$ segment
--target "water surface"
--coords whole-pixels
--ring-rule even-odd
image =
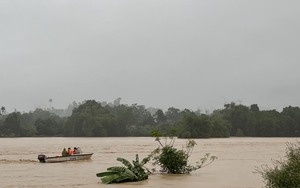
[[[196,139],[197,144],[190,159],[192,165],[206,153],[211,153],[219,158],[210,165],[206,167],[193,172],[189,175],[176,175],[156,174],[149,176],[148,180],[142,182],[108,185],[102,184],[100,180],[95,174],[99,172],[105,171],[107,167],[121,165],[115,158],[122,157],[132,161],[137,153],[143,158],[159,145],[153,138],[137,138],[133,137],[119,138],[60,138],[0,138],[0,177],[1,187],[9,188],[20,187],[30,188],[33,187],[50,187],[54,188],[65,187],[84,187],[99,188],[103,187],[110,188],[149,187],[158,187],[165,188],[169,187],[178,188],[196,187],[209,188],[258,188],[264,185],[261,176],[255,172],[255,168],[265,164],[272,164],[271,159],[279,159],[285,156],[286,142],[296,142],[298,138],[232,138],[210,139]],[[36,156],[41,153],[51,156],[60,155],[63,147],[73,147],[78,145],[85,152],[93,152],[94,154],[90,160],[48,164],[39,163]],[[183,139],[177,139],[175,144],[180,150],[187,140]],[[147,167],[152,168],[150,164]]]

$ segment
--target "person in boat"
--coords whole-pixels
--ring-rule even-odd
[[[62,155],[63,157],[68,155],[68,153],[65,147],[62,152]]]
[[[74,154],[80,154],[80,152],[78,148],[76,147],[74,147]]]
[[[68,153],[69,155],[73,155],[74,154],[74,150],[69,147],[68,149]]]

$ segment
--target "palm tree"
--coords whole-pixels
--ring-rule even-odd
[[[50,106],[50,110],[52,107],[52,105],[53,99],[50,98],[49,100]]]
[[[1,113],[0,114],[3,115],[6,113],[6,110],[4,106],[1,106]]]

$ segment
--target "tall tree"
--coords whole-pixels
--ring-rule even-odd
[[[158,124],[163,123],[165,123],[167,119],[164,113],[161,109],[158,109],[154,115],[155,119]]]
[[[4,127],[4,134],[7,136],[20,136],[23,130],[21,128],[21,113],[19,112],[12,112],[14,113],[10,113],[5,119],[3,129]]]

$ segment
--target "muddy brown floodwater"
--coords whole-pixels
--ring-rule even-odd
[[[154,138],[135,137],[117,138],[69,138],[59,137],[57,138],[0,138],[0,187],[10,188],[19,187],[29,188],[34,187],[39,188],[43,187],[60,188],[76,187],[103,188],[156,187],[165,188],[169,187],[178,188],[200,187],[205,188],[256,188],[263,187],[263,180],[259,174],[254,173],[256,168],[264,164],[272,165],[271,159],[279,159],[285,157],[286,145],[289,142],[296,142],[298,138],[231,138],[209,139],[194,139],[197,143],[189,162],[193,164],[207,152],[218,157],[218,159],[210,165],[206,167],[193,172],[189,175],[174,175],[158,174],[150,175],[148,180],[140,182],[106,185],[101,183],[100,179],[96,177],[96,173],[105,171],[107,167],[123,165],[116,160],[117,157],[122,157],[130,160],[135,159],[135,155],[139,154],[140,158],[146,157],[151,151],[158,147],[158,143],[154,141]],[[92,160],[59,163],[47,164],[39,163],[37,159],[38,154],[42,153],[48,156],[53,156],[60,155],[63,147],[73,147],[78,145],[85,152],[93,152]],[[184,146],[187,140],[183,139],[176,139],[175,146],[180,149]],[[149,163],[147,167],[152,168]]]

